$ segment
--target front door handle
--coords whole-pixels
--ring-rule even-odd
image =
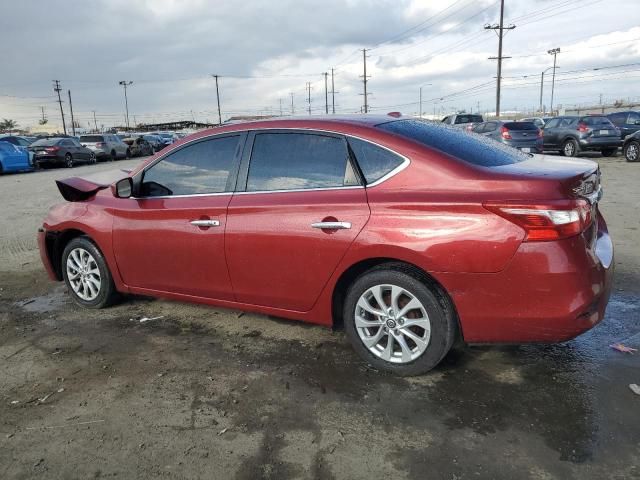
[[[329,221],[326,222],[319,222],[311,224],[312,228],[316,228],[325,230],[347,229],[351,229],[351,222]]]
[[[220,222],[217,220],[194,220],[190,222],[190,223],[195,226],[202,227],[212,227],[219,226]]]

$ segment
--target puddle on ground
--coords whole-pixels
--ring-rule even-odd
[[[62,284],[57,286],[49,293],[42,296],[33,297],[14,303],[29,313],[48,313],[59,309],[65,306],[69,300],[66,291],[66,286]]]

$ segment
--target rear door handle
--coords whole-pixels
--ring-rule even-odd
[[[311,224],[312,228],[325,229],[329,230],[342,229],[351,229],[351,222],[327,221],[329,222],[319,222]]]
[[[212,227],[219,226],[220,222],[217,220],[194,220],[190,222],[190,223],[195,226],[202,227]]]

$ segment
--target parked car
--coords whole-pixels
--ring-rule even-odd
[[[160,132],[155,134],[162,140],[165,145],[171,145],[175,141],[178,139],[171,133],[164,132]]]
[[[543,128],[545,124],[545,119],[542,117],[529,117],[518,120],[520,122],[529,122],[534,123],[535,126],[539,128]]]
[[[0,174],[12,172],[27,171],[32,170],[33,168],[32,158],[24,147],[16,146],[10,142],[0,141]]]
[[[131,153],[128,146],[116,134],[92,134],[90,135],[80,135],[80,143],[94,152],[97,159],[100,160],[115,160],[123,158],[131,158]]]
[[[42,258],[50,278],[66,282],[71,298],[83,308],[102,308],[114,303],[119,293],[143,294],[260,312],[329,326],[343,325],[355,350],[372,366],[404,375],[420,374],[436,366],[457,340],[473,343],[555,342],[570,339],[593,327],[603,318],[613,279],[613,246],[597,204],[601,194],[599,165],[589,160],[545,161],[454,128],[385,116],[370,115],[328,119],[296,119],[248,122],[205,130],[187,138],[112,182],[73,178],[57,182],[67,203],[52,207],[37,235]]]
[[[130,152],[132,157],[145,156],[153,155],[154,149],[148,141],[141,137],[132,137],[130,138],[126,138],[122,141],[128,145]]]
[[[619,128],[621,137],[623,139],[632,134],[640,130],[640,112],[630,111],[625,112],[619,112],[608,114],[607,117],[615,126]]]
[[[150,134],[145,134],[142,138],[149,142],[153,148],[155,153],[161,150],[165,147],[167,146],[164,142],[159,136]]]
[[[96,163],[96,157],[94,152],[80,144],[78,140],[72,137],[53,137],[35,141],[27,148],[34,153],[34,162],[36,166],[56,164],[71,168],[77,163]]]
[[[560,116],[552,119],[545,124],[543,134],[544,150],[558,150],[562,155],[573,157],[584,151],[599,151],[606,157],[614,155],[622,143],[618,129],[604,116]]]
[[[452,125],[457,127],[466,128],[469,130],[476,124],[481,123],[484,121],[482,116],[477,114],[456,114],[454,115],[450,115],[442,119],[441,123],[444,123],[448,125]]]
[[[515,148],[519,149],[526,153],[543,153],[543,148],[542,131],[532,122],[526,122],[522,121],[514,122],[508,122],[495,120],[493,121],[484,122],[473,127],[472,132],[483,135]]]
[[[625,159],[629,162],[636,162],[640,161],[640,130],[628,136],[624,139],[623,148],[623,152]]]

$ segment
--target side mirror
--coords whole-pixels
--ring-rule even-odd
[[[133,182],[130,177],[126,177],[126,178],[119,180],[112,188],[114,196],[118,198],[129,198],[132,196],[133,188]]]

